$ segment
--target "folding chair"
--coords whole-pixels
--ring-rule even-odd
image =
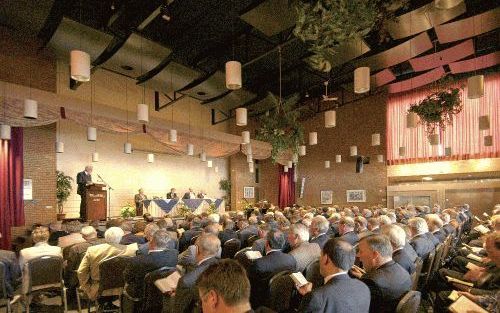
[[[241,243],[239,239],[234,238],[225,242],[222,249],[222,253],[221,258],[233,258],[235,255],[240,249],[241,245]]]
[[[416,313],[418,310],[420,305],[421,297],[421,293],[418,291],[408,291],[399,302],[396,308],[396,313]]]
[[[269,284],[269,308],[276,312],[284,312],[288,311],[291,307],[291,303],[293,298],[296,294],[295,284],[290,276],[291,271],[283,271],[276,274],[270,279]]]

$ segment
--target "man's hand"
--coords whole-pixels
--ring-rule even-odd
[[[171,291],[167,291],[166,294],[170,297],[174,297],[176,293],[176,289],[172,289]]]
[[[303,296],[304,296],[312,291],[312,288],[313,286],[311,282],[308,282],[308,283],[304,285],[299,287],[297,285],[298,292]]]
[[[360,271],[360,270],[355,267],[353,267],[352,269],[351,267],[351,271],[350,269],[352,275],[358,278],[358,279],[362,277],[364,273]]]
[[[468,292],[470,289],[470,287],[462,284],[457,283],[453,283],[451,284],[455,287],[453,288],[461,291]]]
[[[484,275],[486,269],[481,267],[481,268],[470,270],[466,273],[463,275],[464,280],[472,282],[476,282],[480,279],[482,275]]]

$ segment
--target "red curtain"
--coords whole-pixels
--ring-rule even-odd
[[[0,243],[2,249],[11,249],[11,227],[24,225],[23,185],[23,128],[12,128],[11,136],[11,140],[0,140],[0,231],[2,235]]]
[[[387,159],[389,164],[403,164],[444,160],[458,160],[500,157],[500,74],[496,73],[485,76],[485,90],[483,98],[471,100],[467,98],[467,80],[459,81],[456,86],[465,85],[462,95],[463,111],[454,116],[453,124],[447,126],[445,130],[439,130],[441,145],[431,146],[426,135],[424,127],[420,125],[416,128],[406,128],[406,117],[410,104],[418,102],[434,90],[430,88],[392,95],[388,98],[387,113]],[[479,116],[489,115],[490,125],[490,130],[479,130]],[[493,146],[484,146],[484,138],[490,134],[493,138]],[[399,157],[399,147],[406,147],[405,156]],[[451,155],[446,157],[444,152],[446,147],[451,147]]]
[[[295,191],[294,172],[294,168],[288,168],[288,172],[284,172],[283,166],[279,166],[279,198],[278,204],[280,208],[282,208],[293,205],[295,202]]]

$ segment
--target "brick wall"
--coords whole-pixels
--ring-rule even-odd
[[[12,230],[12,238],[24,234],[24,231],[34,223],[39,223],[46,224],[56,220],[56,216],[57,202],[55,190],[56,190],[56,156],[54,143],[56,139],[56,131],[55,124],[37,127],[24,128],[24,143],[23,147],[24,151],[24,179],[33,179],[33,201],[24,201],[25,221],[25,227],[14,227]]]

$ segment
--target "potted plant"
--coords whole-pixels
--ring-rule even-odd
[[[57,220],[63,220],[65,217],[64,208],[64,204],[67,200],[71,192],[72,188],[72,184],[73,178],[65,175],[63,171],[56,171],[57,181],[56,191],[58,212],[57,215]]]
[[[231,197],[231,181],[228,179],[223,179],[219,181],[219,189],[225,192],[226,194],[226,195],[222,197],[225,201],[226,202],[226,206],[228,206],[230,205]]]
[[[131,203],[127,203],[121,208],[120,212],[120,216],[125,219],[135,217],[136,215],[136,211],[135,207],[130,204]]]
[[[176,216],[179,217],[184,217],[184,218],[188,215],[192,213],[191,209],[190,209],[183,203],[178,203],[175,208]]]

